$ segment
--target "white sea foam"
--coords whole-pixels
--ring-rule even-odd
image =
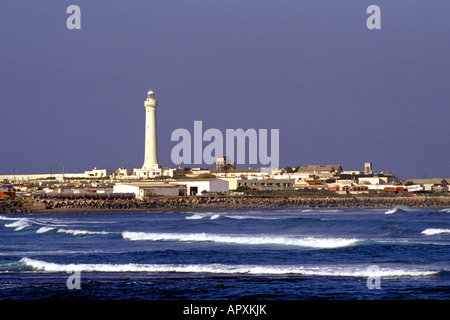
[[[428,228],[421,232],[421,234],[427,235],[431,235],[446,234],[450,233],[450,229],[446,229],[432,228]]]
[[[253,219],[251,218],[255,219],[255,217],[254,216],[250,216],[234,215],[226,215],[227,218],[236,219],[240,220],[243,219]]]
[[[390,209],[386,211],[385,210],[385,214],[391,214],[395,213],[399,211],[399,208],[397,207],[395,207]]]
[[[41,233],[45,233],[54,229],[54,227],[43,227],[39,228],[36,232],[36,233],[41,234]]]
[[[206,215],[198,214],[194,214],[185,218],[188,220],[195,220],[204,219],[202,218],[206,217]]]
[[[302,237],[294,236],[259,235],[219,234],[197,233],[156,233],[134,232],[128,232],[126,231],[122,233],[123,238],[134,241],[171,241],[194,242],[207,242],[224,243],[248,245],[281,245],[307,247],[318,248],[334,248],[343,247],[355,244],[359,239],[329,238]]]
[[[19,218],[19,219],[11,223],[7,224],[5,224],[5,227],[9,227],[14,228],[15,231],[19,231],[23,229],[32,225],[32,222],[27,218]]]
[[[38,234],[46,233],[58,227],[62,226],[66,226],[66,224],[62,224],[60,221],[48,219],[41,219],[19,218],[12,218],[0,216],[0,220],[14,221],[5,225],[5,227],[14,228],[15,231],[19,231],[25,228],[33,226],[42,226],[35,231]],[[111,232],[101,231],[92,231],[84,230],[68,229],[60,228],[56,230],[59,233],[63,233],[75,235],[103,235],[108,234]]]
[[[399,212],[415,212],[418,210],[416,209],[409,208],[406,206],[396,206],[392,208],[386,211],[385,210],[385,214],[391,214]]]
[[[95,231],[81,230],[65,229],[61,228],[56,231],[59,233],[63,233],[75,235],[103,235],[110,234],[110,232],[102,231]]]
[[[233,219],[241,220],[246,219],[265,220],[275,220],[286,219],[286,217],[284,216],[279,216],[275,217],[271,216],[267,216],[249,215],[226,215],[225,217]]]
[[[210,220],[212,220],[216,219],[220,217],[220,214],[204,213],[196,213],[189,216],[187,216],[186,219],[189,220],[198,220],[209,217]]]
[[[3,225],[6,227],[15,228],[15,231],[19,231],[25,228],[33,226],[43,226],[35,232],[39,233],[43,233],[48,231],[54,228],[54,227],[65,226],[65,224],[62,224],[60,220],[47,218],[38,218],[34,219],[28,218],[12,218],[8,217],[0,216],[0,220],[11,221],[15,221],[8,224]]]
[[[275,215],[271,215],[266,213],[262,213],[258,212],[259,213],[252,213],[243,215],[239,214],[229,214],[223,215],[227,218],[241,220],[245,219],[264,220],[280,220],[298,218],[298,215],[281,214],[279,213]]]
[[[359,277],[403,277],[407,276],[412,277],[430,276],[440,272],[435,270],[408,269],[392,268],[382,268],[374,272],[365,266],[313,266],[291,265],[237,265],[215,264],[136,264],[132,263],[126,264],[60,264],[27,258],[21,258],[20,263],[32,268],[33,271],[54,272],[72,272],[76,271],[85,272],[128,272],[187,273],[203,273],[226,274],[259,274],[272,275],[295,274],[309,276]]]
[[[0,216],[0,220],[11,221],[15,221],[20,219],[21,218],[17,218],[2,216]]]
[[[46,219],[39,218],[37,219],[33,219],[32,222],[35,225],[45,226],[54,227],[60,227],[67,226],[67,224],[66,223],[62,223],[61,220],[56,219],[44,218]]]

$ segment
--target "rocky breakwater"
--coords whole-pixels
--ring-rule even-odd
[[[338,208],[342,209],[349,208],[391,208],[397,206],[402,206],[414,208],[435,207],[435,208],[444,207],[450,207],[450,196],[397,196],[387,197],[365,196],[356,196],[352,197],[235,197],[230,197],[226,204],[228,209],[246,209],[257,208],[262,209],[266,208],[268,209],[301,208],[305,209],[324,208]]]
[[[133,199],[37,199],[0,201],[0,213],[58,212],[77,212],[82,211],[86,212],[103,211],[170,211],[219,210],[260,209],[285,209],[290,208],[309,209],[320,208],[324,209],[331,208],[391,208],[397,206],[402,206],[414,208],[437,207],[450,208],[450,196],[394,196],[388,197],[366,196],[342,197],[287,197],[281,196],[277,197],[257,196],[189,196],[187,197],[156,197],[143,200]]]
[[[0,200],[0,213],[30,213],[31,211],[23,206],[23,202],[22,201],[14,200]]]

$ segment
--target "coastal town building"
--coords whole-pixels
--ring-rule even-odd
[[[88,177],[97,178],[102,178],[111,176],[115,171],[114,170],[102,169],[98,169],[95,167],[94,169],[89,171],[85,171],[85,175]]]
[[[362,194],[369,193],[369,189],[367,186],[363,186],[352,183],[346,182],[341,183],[329,184],[329,190],[332,191],[336,192],[338,194]]]
[[[297,171],[300,174],[309,175],[310,178],[316,177],[320,179],[337,178],[342,171],[343,171],[341,166],[339,165],[309,165],[305,167],[300,166]]]
[[[263,179],[271,176],[267,173],[267,172],[261,169],[235,169],[233,168],[226,171],[222,170],[210,170],[210,173],[217,178],[235,178],[256,179]]]
[[[324,182],[323,180],[312,178],[306,178],[308,179],[304,179],[295,183],[295,188],[298,189],[314,189],[319,190],[328,189],[328,183]]]
[[[229,191],[235,191],[238,187],[238,182],[242,179],[240,178],[220,178],[220,179],[228,182],[228,187]]]
[[[225,194],[229,192],[229,182],[225,180],[219,179],[212,179],[183,179],[171,180],[170,179],[171,183],[182,185],[186,187],[186,194],[191,196],[200,195],[204,193],[212,193]]]
[[[391,175],[374,175],[376,176],[371,175],[373,176],[368,176],[358,177],[357,180],[358,184],[363,185],[379,185],[393,183],[397,182],[398,180],[395,176]]]
[[[414,190],[426,192],[443,192],[448,191],[450,182],[448,179],[435,178],[427,179],[416,179],[412,178],[407,180],[406,180],[404,184],[409,188],[412,187],[411,190]]]
[[[113,192],[116,193],[134,193],[137,199],[142,199],[147,197],[158,196],[176,196],[185,194],[185,189],[182,185],[167,183],[159,182],[151,183],[134,182],[130,183],[117,183],[114,185]]]
[[[223,170],[225,171],[229,169],[236,169],[236,165],[227,157],[226,156],[216,157],[216,169],[217,171],[221,171]]]
[[[289,172],[282,170],[273,174],[271,177],[275,179],[295,179],[297,183],[298,182],[302,181],[302,180],[311,178],[312,175],[308,172]]]
[[[257,190],[294,190],[294,186],[295,180],[293,179],[266,179],[262,180],[256,179],[242,179],[237,181],[238,188],[239,187],[247,188]]]
[[[217,179],[169,179],[171,180],[157,181],[123,182],[117,183],[114,186],[113,192],[118,193],[126,193],[130,192],[136,194],[136,197],[141,199],[146,197],[157,196],[174,196],[187,195],[194,196],[206,193],[217,193],[224,194],[228,193],[229,189],[228,181]]]
[[[427,185],[438,186],[447,187],[450,183],[450,181],[447,179],[436,178],[426,179],[417,179],[411,178],[413,179],[407,179],[406,181],[406,185],[409,182],[413,184]]]
[[[11,185],[7,185],[0,187],[0,199],[15,199],[16,197],[16,192],[12,190],[13,188],[13,186]]]
[[[364,165],[364,174],[368,175],[373,174],[372,163],[373,162],[365,162]]]
[[[155,169],[133,169],[133,176],[130,178],[147,179],[163,177],[173,177],[175,169],[165,168],[160,168],[162,167]]]
[[[116,178],[127,177],[132,175],[133,171],[124,167],[120,167],[122,168],[119,168],[115,171],[114,176]]]

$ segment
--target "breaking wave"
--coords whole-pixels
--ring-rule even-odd
[[[289,219],[294,217],[279,216],[275,217],[266,215],[267,216],[255,215],[237,215],[233,214],[235,215],[226,215],[225,217],[230,219],[234,219],[241,220],[245,219],[264,220],[274,220]]]
[[[95,231],[81,230],[63,229],[62,228],[57,230],[58,233],[63,233],[75,235],[105,235],[110,234],[110,232],[102,231]]]
[[[55,229],[54,227],[42,227],[40,228],[35,232],[39,234],[48,232]]]
[[[23,269],[30,271],[53,272],[73,272],[77,271],[84,272],[144,272],[167,273],[203,273],[226,274],[284,275],[288,274],[310,276],[356,277],[418,277],[431,276],[439,273],[441,270],[402,269],[400,268],[379,268],[374,271],[368,267],[354,266],[313,266],[291,265],[237,265],[215,264],[136,264],[132,263],[126,264],[60,264],[27,258],[22,258],[19,263],[23,266]]]
[[[187,216],[186,219],[189,220],[199,220],[204,218],[208,218],[211,220],[217,219],[218,218],[222,216],[220,214],[212,213],[196,213],[189,216]]]
[[[65,226],[65,224],[62,224],[59,220],[50,218],[34,218],[36,219],[28,218],[17,218],[0,216],[0,220],[13,221],[13,222],[5,224],[4,226],[10,228],[14,228],[15,231],[20,231],[28,227],[37,226],[43,226],[37,230],[37,233],[44,233],[56,227],[61,226]]]
[[[295,246],[317,248],[335,248],[353,245],[361,240],[358,239],[332,238],[297,237],[295,236],[257,235],[244,235],[222,234],[194,233],[156,233],[134,232],[126,232],[121,233],[123,238],[133,241],[171,241],[194,242],[208,242],[249,245],[278,245]]]
[[[421,232],[421,234],[428,235],[448,234],[450,233],[450,229],[446,229],[432,228],[428,228]]]
[[[16,228],[13,230],[18,231],[19,231],[23,229],[32,225],[33,223],[27,218],[18,218],[17,220],[11,223],[7,224],[5,224],[5,227]]]
[[[206,217],[206,215],[198,214],[194,214],[185,218],[188,220],[195,220],[202,219]]]
[[[393,214],[398,212],[402,212],[409,211],[411,210],[404,206],[396,206],[392,208],[386,211],[385,210],[385,214]]]
[[[112,233],[110,232],[102,231],[98,231],[78,230],[74,229],[56,228],[62,226],[66,226],[66,224],[62,224],[58,221],[53,220],[49,219],[41,219],[19,218],[12,218],[0,216],[0,220],[13,221],[13,222],[5,224],[4,226],[10,228],[14,228],[14,231],[19,231],[24,229],[28,227],[36,226],[40,226],[36,231],[37,234],[41,234],[49,232],[56,229],[58,233],[62,233],[69,234],[77,236],[82,235],[104,235]]]
[[[0,216],[0,220],[11,221],[11,220],[16,221],[14,220],[18,220],[21,218],[14,218],[10,217]]]
[[[249,211],[244,214],[237,212],[222,213],[208,212],[200,212],[192,213],[184,219],[191,220],[209,219],[213,220],[218,218],[222,218],[238,220],[243,220],[247,219],[252,220],[275,220],[298,219],[302,219],[302,217],[298,215],[298,212],[291,212],[293,211],[284,212],[282,211],[275,214],[271,214],[266,212],[258,211]],[[326,213],[331,213],[344,212],[341,210],[326,209],[328,210],[304,210],[301,212]]]

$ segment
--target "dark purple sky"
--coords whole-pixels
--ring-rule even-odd
[[[450,1],[407,1],[301,0],[152,1],[38,1],[4,0],[0,2],[0,174],[42,172],[61,172],[63,164],[69,173],[97,168],[141,167],[144,155],[144,102],[148,89],[153,88],[157,101],[159,161],[164,165],[172,166],[170,154],[176,143],[169,140],[174,129],[185,128],[193,133],[193,120],[203,120],[203,129],[280,129],[280,165],[339,164],[346,170],[362,170],[364,161],[372,161],[375,171],[389,172],[402,177],[450,177]],[[368,30],[366,8],[373,3],[381,7],[381,30]],[[81,7],[81,30],[68,30],[66,9],[71,3]]]

